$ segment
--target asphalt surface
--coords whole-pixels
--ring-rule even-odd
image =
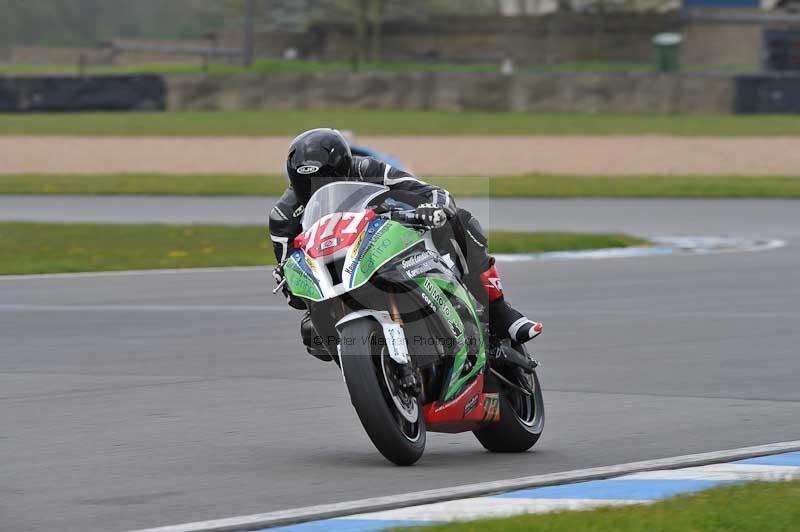
[[[378,455],[360,427],[336,368],[304,354],[297,334],[299,313],[284,307],[266,271],[0,280],[0,530],[114,531],[222,517],[462,484],[796,439],[800,436],[800,360],[798,356],[800,305],[800,201],[575,201],[506,203],[495,209],[494,227],[618,230],[636,234],[671,233],[784,238],[788,246],[767,252],[582,261],[502,264],[510,301],[546,326],[533,348],[540,360],[548,419],[545,434],[532,453],[496,456],[484,452],[472,435],[431,434],[425,457],[413,468],[392,467]]]
[[[573,199],[504,199],[458,198],[458,205],[471,211],[487,228],[533,230],[624,231],[642,235],[675,233],[721,236],[772,237],[793,231],[792,224],[798,220],[797,212],[800,200],[765,200]],[[125,196],[0,196],[0,221],[16,220],[21,221],[107,223],[201,223],[235,225],[265,225],[271,208],[277,199],[270,197],[147,197]]]

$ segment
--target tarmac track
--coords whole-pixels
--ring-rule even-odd
[[[358,423],[335,367],[316,361],[301,350],[297,333],[299,313],[286,309],[278,297],[270,295],[271,279],[265,271],[0,280],[0,530],[124,530],[535,474],[796,439],[800,433],[799,328],[800,203],[788,201],[581,201],[504,203],[492,225],[501,228],[512,222],[531,228],[619,230],[636,234],[669,233],[784,238],[789,245],[769,252],[583,261],[503,264],[502,269],[513,303],[545,324],[545,333],[534,345],[541,362],[548,418],[544,437],[531,454],[494,456],[483,451],[471,435],[431,435],[425,458],[413,468],[392,467],[375,452]]]

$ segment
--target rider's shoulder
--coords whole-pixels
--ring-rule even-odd
[[[381,182],[386,178],[397,178],[414,177],[412,174],[400,168],[395,167],[385,162],[373,157],[354,157],[353,160],[352,176],[368,182]]]
[[[373,157],[365,156],[354,156],[353,159],[351,176],[362,178],[374,178],[383,177],[385,173],[387,164]]]
[[[293,189],[289,186],[280,197],[270,212],[270,220],[277,222],[288,222],[302,215],[302,204],[299,200]]]

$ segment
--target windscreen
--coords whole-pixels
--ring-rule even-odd
[[[319,219],[329,214],[337,212],[361,212],[369,205],[371,200],[389,189],[381,185],[359,182],[337,182],[322,187],[313,194],[306,205],[302,221],[303,231],[307,230]]]

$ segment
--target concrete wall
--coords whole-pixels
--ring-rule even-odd
[[[734,83],[733,77],[695,74],[666,75],[641,73],[621,74],[530,74],[518,75],[446,73],[327,73],[322,74],[241,75],[229,76],[175,76],[167,78],[169,110],[218,110],[275,108],[444,110],[449,111],[473,110],[537,112],[730,113],[733,109]]]

